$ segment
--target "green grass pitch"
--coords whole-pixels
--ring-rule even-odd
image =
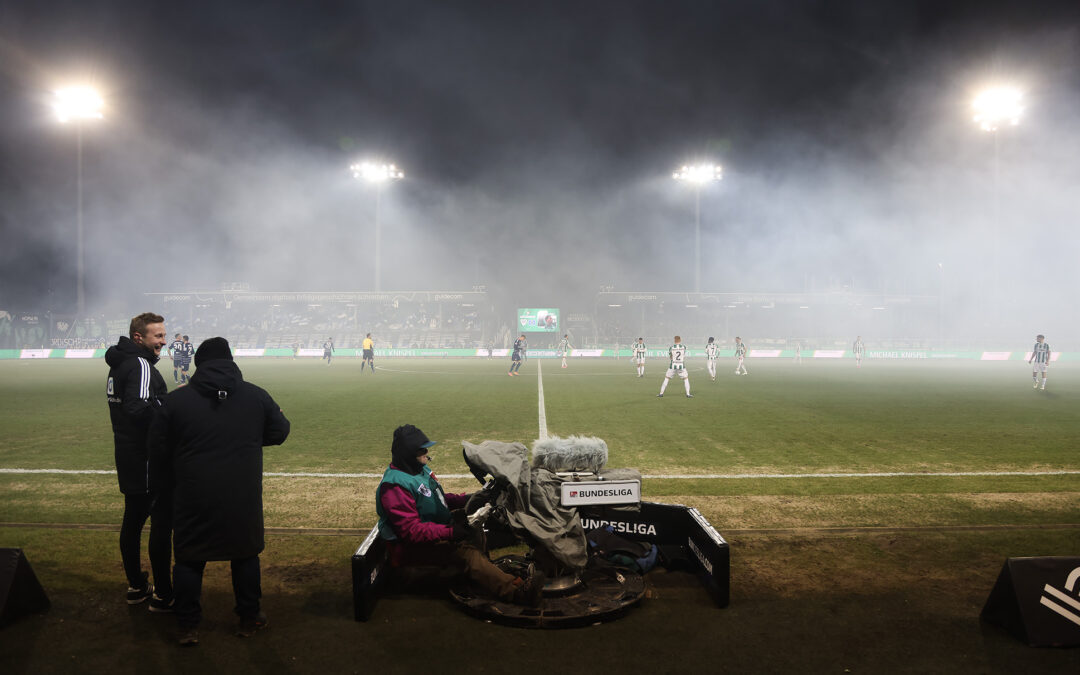
[[[1080,387],[1075,366],[1053,367],[1047,391],[1033,391],[1027,364],[966,362],[868,361],[858,370],[850,360],[803,362],[751,359],[749,376],[734,376],[732,363],[722,359],[716,382],[710,381],[701,360],[689,364],[693,399],[685,399],[681,382],[674,378],[662,399],[656,397],[667,362],[650,359],[644,378],[637,378],[629,360],[572,359],[567,370],[556,360],[527,360],[519,378],[506,376],[507,360],[381,359],[378,373],[360,372],[358,359],[337,359],[329,366],[316,359],[239,360],[246,378],[268,389],[293,423],[288,443],[265,451],[266,472],[377,474],[386,466],[392,429],[403,423],[416,424],[438,442],[432,467],[443,475],[466,474],[459,441],[503,440],[530,443],[539,435],[538,373],[541,369],[547,427],[550,435],[592,435],[606,440],[610,450],[609,466],[636,468],[648,477],[642,489],[647,499],[703,499],[702,511],[710,513],[709,498],[791,496],[824,504],[826,515],[819,523],[807,513],[793,511],[790,524],[782,518],[737,520],[737,525],[906,525],[936,522],[959,524],[1035,519],[1075,520],[1075,513],[1046,514],[1037,501],[1011,514],[1007,502],[985,511],[973,507],[967,495],[1008,493],[1063,496],[1080,490],[1080,479],[1078,463],[1074,440],[1080,435]],[[104,393],[106,366],[102,361],[0,361],[0,396],[7,402],[0,411],[0,469],[112,470],[112,444]],[[8,496],[3,521],[37,522],[68,518],[111,523],[116,509],[115,477],[0,473]],[[359,527],[373,518],[366,480],[345,481],[361,495],[352,509],[323,500],[348,499],[349,488],[326,491],[295,477],[268,483],[268,525]],[[307,510],[305,517],[281,508],[282,522],[273,523],[274,495]],[[790,474],[901,474],[860,478],[794,477]],[[165,359],[158,365],[172,387],[172,369]],[[942,500],[942,495],[965,495],[963,505]],[[451,489],[471,490],[469,480],[458,479]],[[63,490],[36,490],[41,485],[63,486]]]
[[[430,667],[433,653],[447,672],[555,672],[572,662],[588,671],[628,664],[655,672],[682,672],[690,662],[723,672],[1079,672],[1077,650],[1034,650],[978,622],[979,611],[1007,556],[1075,555],[1080,516],[1080,478],[1075,441],[1080,435],[1080,366],[1054,365],[1047,391],[1033,391],[1026,363],[868,361],[858,371],[851,360],[805,362],[753,359],[746,377],[733,376],[734,363],[721,360],[717,382],[708,381],[702,360],[691,363],[692,400],[676,379],[663,399],[655,398],[667,363],[653,358],[639,379],[628,361],[574,359],[566,370],[555,360],[527,361],[520,377],[507,377],[508,360],[380,360],[377,374],[360,373],[358,360],[240,360],[245,377],[269,390],[294,424],[287,443],[265,450],[264,507],[268,544],[261,557],[264,599],[273,627],[249,644],[230,635],[232,594],[226,563],[207,566],[201,645],[194,651],[176,647],[173,618],[126,605],[116,535],[123,508],[114,474],[103,361],[0,361],[0,547],[22,547],[54,604],[49,611],[0,630],[0,663],[12,672],[128,672],[135,665],[160,672],[419,672]],[[472,490],[458,443],[488,439],[530,443],[539,435],[538,369],[542,368],[545,418],[551,435],[594,434],[610,445],[609,466],[638,468],[645,499],[696,506],[732,545],[732,605],[718,610],[690,574],[655,572],[646,602],[617,622],[568,631],[520,631],[464,617],[446,598],[401,593],[381,600],[373,622],[352,622],[349,557],[375,522],[374,495],[396,425],[415,423],[436,441],[433,467],[451,492]],[[392,648],[418,635],[422,650]],[[25,473],[45,469],[103,473]],[[159,364],[171,384],[171,367]]]

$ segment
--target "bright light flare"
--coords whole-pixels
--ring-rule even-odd
[[[1007,125],[1016,126],[1024,109],[1021,101],[1022,95],[1020,91],[1009,87],[996,87],[985,91],[976,96],[973,102],[973,107],[975,111],[974,120],[984,131],[996,131],[1000,126]]]
[[[722,179],[722,170],[721,165],[705,164],[691,166],[685,165],[677,171],[673,172],[672,177],[677,180],[682,180],[687,182],[700,184]]]
[[[83,86],[60,89],[54,92],[54,102],[53,107],[58,119],[62,123],[86,119],[102,119],[104,102],[100,95],[92,88]]]
[[[381,164],[370,162],[364,162],[355,164],[350,167],[354,177],[372,183],[380,183],[404,178],[404,173],[397,168],[394,164]]]

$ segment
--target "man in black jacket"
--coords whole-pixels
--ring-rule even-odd
[[[188,385],[171,393],[156,417],[149,436],[151,484],[171,493],[173,508],[176,609],[181,645],[197,645],[201,612],[200,599],[203,571],[207,561],[230,561],[239,626],[235,634],[246,638],[267,623],[260,606],[261,590],[259,555],[265,546],[262,501],[263,446],[283,444],[291,425],[267,391],[244,380],[225,339],[217,336],[203,342],[194,355],[196,370]]]
[[[171,506],[150,493],[147,464],[147,434],[153,417],[167,391],[165,382],[155,366],[166,340],[163,316],[153,313],[143,313],[131,319],[128,337],[121,336],[117,344],[106,351],[105,359],[110,368],[107,383],[107,396],[114,439],[114,453],[120,490],[126,499],[120,534],[121,557],[128,581],[127,604],[137,604],[151,598],[150,611],[171,612],[172,590],[169,569],[171,560],[170,537]],[[140,544],[143,527],[150,517],[149,553],[157,594],[141,567]]]

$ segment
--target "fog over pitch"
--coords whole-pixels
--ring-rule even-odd
[[[407,174],[380,194],[384,290],[460,290],[484,283],[496,297],[516,304],[588,309],[599,286],[645,291],[693,290],[694,194],[670,175],[681,164],[703,159],[724,165],[724,180],[701,190],[702,291],[792,292],[853,288],[860,292],[944,294],[949,332],[1026,338],[1039,331],[1066,341],[1080,326],[1071,295],[1080,282],[1076,260],[1080,142],[1080,7],[1068,2],[711,2],[239,3],[41,2],[0,9],[2,104],[0,309],[69,309],[74,305],[76,135],[50,118],[49,92],[75,78],[94,81],[106,97],[106,119],[83,128],[87,295],[89,308],[128,312],[142,291],[207,289],[238,280],[260,290],[372,290],[375,192],[351,177],[347,167],[361,158],[386,158]],[[1019,126],[982,133],[971,120],[971,100],[980,88],[1003,81],[1023,90],[1025,110]]]

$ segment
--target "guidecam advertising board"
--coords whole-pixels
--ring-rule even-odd
[[[559,330],[559,310],[555,308],[518,308],[518,330],[523,333],[528,332],[553,332]]]

